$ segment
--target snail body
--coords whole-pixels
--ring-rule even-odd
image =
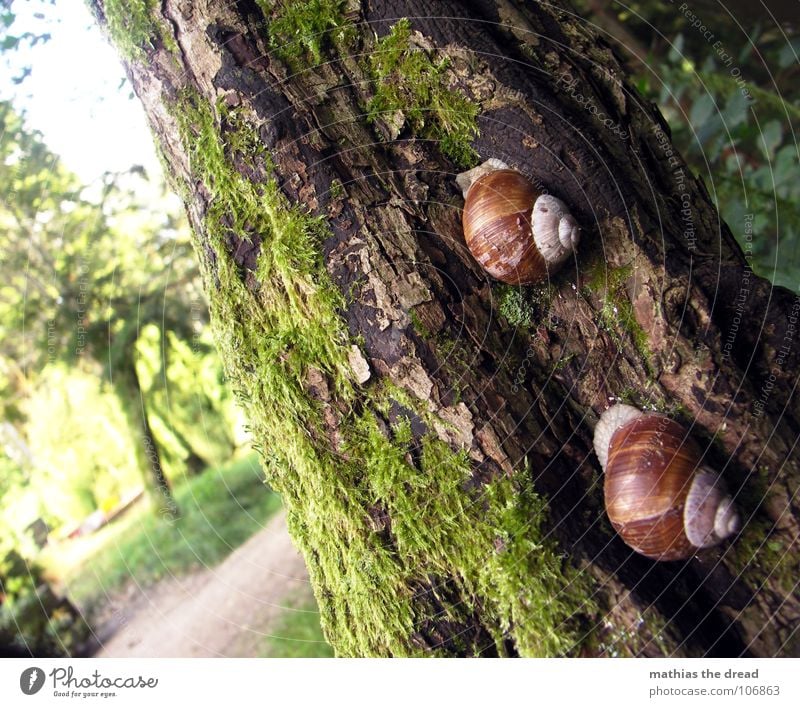
[[[548,194],[543,194],[521,173],[511,169],[498,160],[492,159],[480,166],[458,176],[456,180],[464,194],[463,227],[466,244],[477,261],[492,277],[509,284],[529,284],[543,280],[558,269],[573,252],[579,241],[580,229],[563,201]]]
[[[702,463],[702,451],[680,424],[661,414],[642,412],[629,405],[618,404],[606,411],[595,429],[594,446],[605,473],[604,484],[605,506],[611,523],[626,544],[641,554],[656,560],[680,560],[693,556],[698,550],[716,545],[740,530],[740,518],[718,474]]]

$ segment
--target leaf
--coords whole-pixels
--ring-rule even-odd
[[[780,122],[773,120],[765,124],[762,130],[760,138],[760,146],[767,160],[770,160],[774,155],[783,138],[783,130]]]
[[[778,66],[783,69],[799,63],[798,55],[800,52],[800,37],[792,37],[783,47],[779,53],[778,58]]]
[[[713,96],[709,93],[705,93],[698,98],[694,103],[691,108],[689,116],[689,122],[696,130],[700,129],[712,115],[716,108]]]
[[[678,63],[683,58],[684,38],[682,34],[678,34],[675,38],[669,51],[668,58],[672,63]]]
[[[784,146],[777,152],[774,166],[776,186],[785,184],[789,184],[793,189],[795,196],[800,196],[800,175],[798,175],[798,160],[797,149],[794,144],[789,144]]]
[[[748,121],[750,115],[749,106],[749,101],[745,95],[738,90],[730,95],[724,109],[723,114],[726,126],[730,130]]]

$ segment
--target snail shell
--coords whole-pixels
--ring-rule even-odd
[[[740,518],[718,474],[703,464],[701,450],[681,425],[664,415],[653,413],[644,413],[629,405],[618,404],[606,411],[595,429],[594,447],[605,472],[604,486],[605,506],[612,525],[626,543],[639,553],[656,560],[677,560],[689,558],[700,549],[717,545],[740,529]]]
[[[509,168],[502,162],[492,159],[480,166],[458,176],[456,180],[464,193],[463,228],[467,246],[477,261],[492,277],[510,284],[528,284],[545,279],[559,268],[572,253],[579,242],[580,230],[564,202],[548,194],[543,194],[522,174]]]

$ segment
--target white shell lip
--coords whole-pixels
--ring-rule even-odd
[[[622,403],[617,403],[605,411],[601,416],[595,428],[593,442],[595,451],[603,469],[605,471],[608,459],[609,444],[616,430],[629,422],[642,416],[643,412],[630,405]]]
[[[484,163],[464,172],[458,174],[455,179],[456,183],[462,191],[463,196],[465,199],[470,188],[477,179],[490,172],[510,168],[507,164],[496,158],[488,158]]]
[[[574,251],[580,239],[580,228],[565,203],[556,197],[548,194],[543,194],[537,198],[534,204],[531,221],[531,229],[534,240],[538,249],[548,266],[557,266],[562,264]]]
[[[741,518],[731,498],[727,497],[722,500],[716,512],[714,529],[716,534],[722,539],[729,537],[739,532],[742,527]]]
[[[549,194],[543,194],[537,198],[532,207],[531,226],[532,237],[547,266],[554,269],[561,265],[575,250],[580,240],[580,227],[563,201]],[[510,168],[507,164],[497,158],[490,158],[480,165],[457,175],[455,180],[465,200],[471,187],[477,179],[491,172]]]
[[[695,471],[684,507],[684,530],[689,541],[697,548],[707,548],[718,544],[740,530],[741,526],[740,518],[720,476],[710,468],[704,466]]]
[[[567,214],[560,219],[559,224],[559,240],[564,248],[574,252],[580,240],[580,228],[571,214]]]

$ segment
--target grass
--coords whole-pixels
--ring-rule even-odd
[[[259,652],[257,657],[282,658],[327,658],[334,657],[334,651],[325,639],[321,628],[319,611],[312,597],[296,603],[296,606],[288,607],[272,627]]]
[[[66,574],[65,581],[73,599],[90,610],[107,599],[106,594],[117,591],[130,581],[147,586],[166,576],[185,573],[191,569],[215,565],[262,527],[267,519],[281,507],[279,496],[264,485],[262,473],[254,455],[249,455],[224,467],[209,469],[175,489],[175,498],[182,516],[174,522],[166,521],[148,507],[88,538],[89,550],[81,564]],[[72,548],[74,557],[81,549]]]

